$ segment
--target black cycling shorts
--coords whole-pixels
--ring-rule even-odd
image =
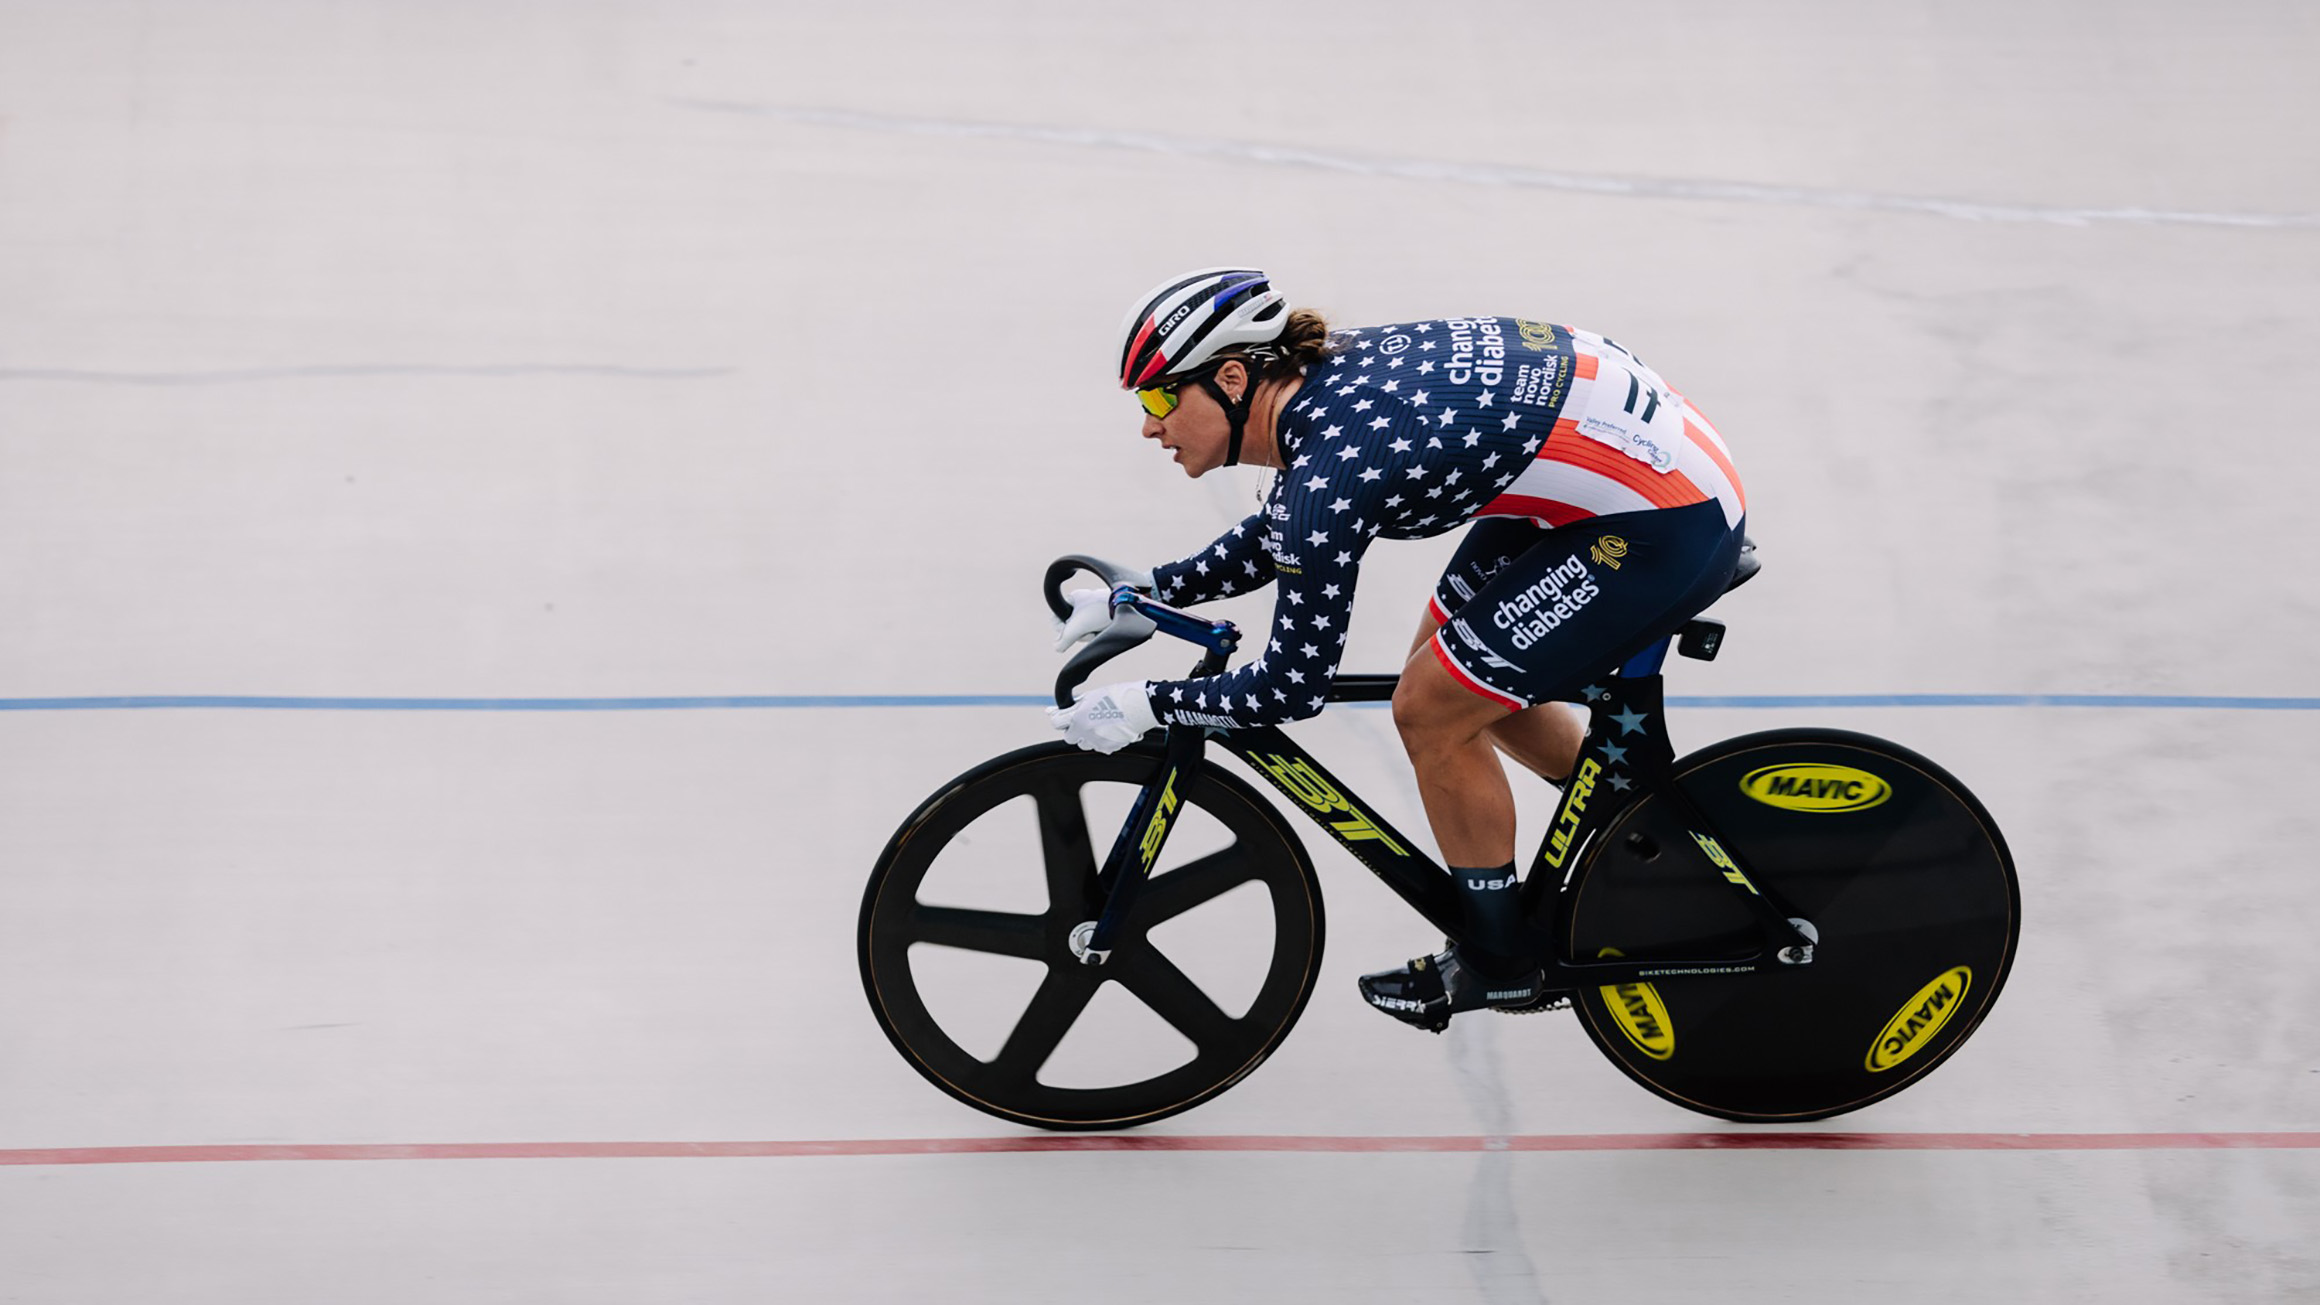
[[[1726,592],[1740,555],[1743,523],[1727,526],[1720,503],[1710,502],[1596,517],[1551,529],[1526,518],[1489,517],[1473,524],[1438,585],[1431,610],[1443,624],[1432,642],[1434,654],[1460,684],[1512,710],[1543,702],[1584,700],[1583,688],[1659,639],[1671,634]]]

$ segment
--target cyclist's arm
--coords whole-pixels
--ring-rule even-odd
[[[1256,658],[1222,675],[1191,680],[1154,682],[1150,687],[1150,704],[1162,722],[1233,728],[1282,723],[1310,717],[1320,711],[1344,650],[1353,591],[1367,536],[1334,539],[1325,547],[1308,548],[1293,574],[1286,565],[1279,571],[1274,619],[1267,643]]]
[[[1275,568],[1262,543],[1266,527],[1262,512],[1245,519],[1204,549],[1178,561],[1153,568],[1156,598],[1179,607],[1207,602],[1250,592],[1274,581]]]
[[[1312,422],[1316,428],[1277,488],[1284,514],[1269,558],[1277,575],[1275,616],[1268,642],[1257,658],[1221,676],[1152,684],[1150,704],[1163,721],[1224,727],[1276,724],[1319,713],[1342,656],[1361,556],[1389,517],[1402,521],[1412,508],[1431,512],[1430,503],[1463,514],[1429,465],[1429,450],[1442,447],[1411,404],[1397,394],[1357,383],[1317,397]],[[1260,536],[1266,522],[1255,518],[1243,524],[1250,536]]]
[[[1266,645],[1253,660],[1223,675],[1188,681],[1164,681],[1151,686],[1151,705],[1163,721],[1229,727],[1282,723],[1311,716],[1321,710],[1344,647],[1360,560],[1379,528],[1382,513],[1399,501],[1394,471],[1406,462],[1412,444],[1395,430],[1364,427],[1349,432],[1335,422],[1319,434],[1286,472],[1279,492],[1284,513],[1273,550],[1266,553],[1276,574],[1274,619]],[[1253,536],[1266,529],[1262,522],[1245,523]]]

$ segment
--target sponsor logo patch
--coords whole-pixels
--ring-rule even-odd
[[[1494,625],[1511,636],[1510,641],[1517,651],[1525,651],[1567,621],[1601,593],[1601,586],[1580,557],[1575,554],[1549,569],[1542,577],[1514,595],[1498,603],[1491,617]]]
[[[1759,802],[1783,809],[1816,813],[1837,813],[1864,810],[1882,804],[1892,796],[1892,785],[1877,775],[1855,768],[1823,763],[1792,763],[1759,768],[1744,775],[1738,784],[1744,794]]]
[[[1496,320],[1452,318],[1447,321],[1450,334],[1450,354],[1443,371],[1450,383],[1456,385],[1475,383],[1494,387],[1502,382],[1504,374],[1505,347],[1502,326]]]
[[[1872,1073],[1880,1073],[1896,1067],[1927,1045],[1958,1009],[1971,982],[1971,968],[1960,966],[1947,971],[1917,992],[1891,1019],[1872,1044],[1865,1058],[1865,1068]]]
[[[1194,711],[1180,710],[1172,713],[1178,723],[1225,729],[1239,729],[1242,724],[1233,717]]]
[[[1164,842],[1171,817],[1179,805],[1179,800],[1174,792],[1175,775],[1171,774],[1140,842],[1139,847],[1143,866],[1148,871],[1155,862]]]
[[[1726,879],[1744,888],[1753,895],[1761,895],[1717,840],[1694,831],[1688,831],[1712,863],[1718,867]]]
[[[1571,843],[1579,828],[1585,808],[1603,768],[1593,757],[1584,758],[1566,787],[1563,804],[1550,836],[1545,858],[1548,864],[1560,868],[1571,850]]]
[[[1672,1058],[1675,1042],[1672,1021],[1664,1003],[1651,983],[1635,983],[1601,986],[1600,993],[1612,1016],[1632,1045],[1649,1058],[1662,1061]],[[1617,949],[1605,948],[1598,955],[1602,957],[1618,957]]]
[[[1560,354],[1541,359],[1521,362],[1517,367],[1511,397],[1513,401],[1556,412],[1560,411],[1568,395],[1573,372]]]
[[[1376,825],[1371,818],[1304,760],[1292,761],[1284,756],[1251,753],[1248,758],[1285,792],[1322,817],[1340,816],[1344,818],[1324,821],[1341,839],[1348,842],[1373,841],[1380,843],[1397,855],[1408,856],[1408,851]]]

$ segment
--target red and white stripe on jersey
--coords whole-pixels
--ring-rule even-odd
[[[1529,517],[1553,528],[1595,516],[1695,504],[1713,498],[1721,505],[1727,525],[1737,526],[1745,510],[1744,492],[1725,443],[1703,416],[1676,393],[1667,397],[1679,406],[1683,439],[1676,444],[1674,464],[1665,471],[1582,433],[1577,418],[1561,416],[1533,462],[1497,498],[1479,508],[1476,515]],[[1587,414],[1602,361],[1596,353],[1580,352],[1574,358],[1574,383],[1561,412]],[[1585,350],[1592,342],[1575,331],[1575,344]],[[1624,386],[1628,373],[1615,365],[1614,374]]]

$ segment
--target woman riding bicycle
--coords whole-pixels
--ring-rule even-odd
[[[1151,570],[1148,588],[1169,604],[1196,604],[1278,585],[1272,633],[1258,657],[1214,678],[1112,683],[1051,714],[1070,742],[1110,753],[1163,724],[1232,728],[1282,723],[1316,714],[1342,654],[1360,560],[1373,538],[1425,539],[1473,522],[1424,613],[1392,703],[1435,838],[1455,880],[1472,943],[1360,979],[1370,1005],[1422,1028],[1466,1009],[1534,1009],[1548,998],[1539,971],[1521,973],[1513,795],[1497,751],[1556,783],[1570,775],[1584,722],[1561,704],[1583,700],[1590,680],[1680,627],[1725,591],[1740,555],[1745,499],[1724,441],[1687,401],[1620,344],[1589,332],[1513,317],[1461,317],[1333,331],[1317,312],[1292,309],[1259,270],[1209,269],[1170,279],[1142,298],[1123,324],[1118,380],[1146,409],[1142,429],[1194,477],[1240,462],[1282,471],[1262,509],[1198,552]],[[1109,613],[1106,593],[1078,590],[1059,647],[1100,628]]]

